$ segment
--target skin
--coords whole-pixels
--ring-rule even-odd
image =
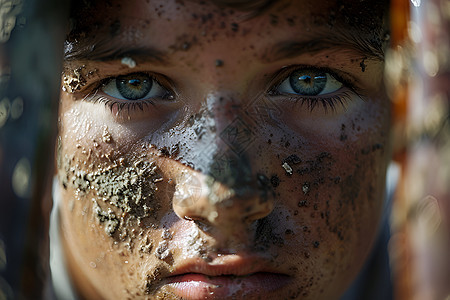
[[[205,295],[210,298],[230,298],[330,299],[339,298],[357,275],[374,242],[383,205],[385,173],[390,156],[389,132],[390,120],[389,104],[382,83],[383,65],[382,54],[359,49],[348,41],[333,47],[326,44],[312,45],[310,40],[332,41],[337,32],[368,37],[364,24],[351,24],[338,17],[330,24],[329,18],[340,6],[333,1],[318,1],[313,5],[280,1],[262,13],[249,17],[249,13],[195,2],[133,0],[124,6],[115,0],[88,16],[86,24],[100,24],[93,29],[83,23],[67,49],[61,97],[58,148],[58,194],[61,199],[61,234],[71,276],[80,295],[88,299],[176,299],[181,298],[167,282],[169,276],[180,271],[186,261],[200,262],[209,266],[219,266],[218,274],[237,275],[236,270],[226,271],[227,266],[245,263],[249,273],[264,271],[286,275],[287,283],[282,288],[258,295],[249,287],[229,292],[214,286]],[[279,92],[282,83],[294,70],[308,67],[325,68],[346,82],[336,91],[319,97],[318,104],[311,110],[305,97]],[[136,101],[115,99],[102,88],[101,80],[138,72],[151,73],[163,88],[170,91],[170,97],[151,99],[152,103],[139,108]],[[146,49],[106,59],[95,53],[77,51],[90,43],[96,43],[96,50],[108,47],[125,50]],[[305,42],[295,51],[276,52],[273,48],[294,41]],[[130,59],[121,64],[122,57],[130,57],[137,65],[130,69]],[[324,99],[335,101],[334,108],[322,105]],[[372,30],[373,37],[382,39],[381,31]],[[344,105],[336,100],[339,95]]]

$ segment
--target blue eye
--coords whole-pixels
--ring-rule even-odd
[[[118,99],[135,101],[138,100],[142,100],[152,98],[162,98],[167,96],[170,93],[164,88],[152,77],[144,73],[135,73],[119,76],[111,79],[101,88],[104,93],[110,96]]]
[[[277,92],[285,94],[293,94],[307,96],[314,96],[323,95],[335,92],[341,88],[343,84],[334,78],[333,76],[326,72],[320,70],[310,69],[298,69],[289,74],[288,78],[281,82],[281,83],[277,88]]]

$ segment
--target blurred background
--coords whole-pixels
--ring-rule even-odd
[[[391,238],[389,244],[389,252],[396,299],[450,299],[450,134],[450,0],[393,0],[391,8],[392,40],[391,49],[386,58],[386,82],[393,105],[394,117],[395,159],[400,165],[400,181],[397,187],[391,219]]]
[[[57,120],[57,112],[64,37],[68,15],[68,6],[65,0],[0,0],[0,299],[42,299],[48,275],[48,219],[51,206],[50,183],[53,173],[53,152]]]
[[[450,299],[450,117],[449,113],[450,101],[450,0],[391,0],[391,47],[386,56],[386,84],[392,104],[394,116],[395,161],[399,164],[400,176],[392,211],[389,250],[395,299],[406,300]],[[68,22],[69,0],[0,0],[0,299],[45,299],[49,271],[48,236],[48,221],[51,208],[51,179],[53,175],[53,160],[64,36]]]

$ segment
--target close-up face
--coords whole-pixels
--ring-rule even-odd
[[[66,44],[59,117],[56,196],[60,199],[60,229],[70,273],[79,294],[86,299],[314,299],[338,299],[357,276],[375,241],[384,203],[386,169],[390,159],[390,105],[383,86],[383,49],[388,41],[383,6],[377,1],[278,1],[268,6],[237,8],[215,4],[210,1],[134,0],[130,1],[97,1],[75,13]]]

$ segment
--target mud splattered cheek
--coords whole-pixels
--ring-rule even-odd
[[[57,151],[59,189],[61,196],[61,228],[69,250],[82,271],[95,286],[116,285],[105,289],[117,292],[116,288],[127,286],[132,290],[140,290],[136,286],[142,281],[150,267],[144,272],[145,263],[156,261],[151,265],[157,265],[158,261],[164,263],[170,256],[163,247],[159,247],[159,222],[161,211],[168,209],[164,205],[171,196],[163,191],[170,191],[156,160],[150,149],[142,149],[134,135],[120,125],[113,123],[106,117],[101,114],[102,107],[98,107],[94,110],[89,103],[79,103],[66,98],[62,108]],[[127,271],[121,271],[115,280],[103,281],[107,274],[111,274],[118,263]]]
[[[144,294],[144,287],[140,287],[147,273],[152,271],[158,264],[169,264],[172,258],[170,246],[171,232],[161,234],[160,221],[163,213],[168,210],[164,205],[170,196],[165,191],[169,190],[155,159],[151,153],[135,155],[127,154],[110,161],[103,161],[93,156],[89,165],[84,165],[80,152],[73,154],[64,149],[64,139],[59,151],[60,162],[58,173],[62,203],[61,209],[62,231],[70,251],[86,276],[97,286],[107,286],[113,282],[119,287],[128,287],[137,293]],[[117,272],[116,265],[123,265],[115,280],[101,281],[113,272]]]
[[[362,110],[339,120],[324,134],[304,134],[300,131],[290,140],[290,146],[283,142],[282,153],[277,158],[277,165],[271,168],[277,172],[271,174],[271,182],[278,194],[278,202],[290,210],[286,213],[295,224],[288,226],[285,230],[285,249],[291,249],[289,245],[295,240],[297,246],[292,248],[293,258],[299,255],[303,258],[295,260],[298,272],[304,274],[314,273],[320,277],[320,282],[316,284],[317,276],[313,280],[313,285],[305,281],[300,284],[311,293],[315,288],[327,290],[326,285],[347,285],[349,279],[343,279],[341,274],[347,274],[347,278],[354,276],[366,257],[375,238],[383,204],[384,188],[384,175],[389,155],[388,124],[388,114],[380,113],[380,108],[374,107],[370,115]],[[305,137],[303,143],[297,142],[301,136]],[[320,272],[310,269],[320,266]],[[274,219],[278,223],[282,220]]]
[[[87,167],[78,164],[74,158],[64,153],[61,160],[61,167],[59,171],[59,181],[63,188],[73,195],[73,199],[69,199],[69,207],[76,202],[83,206],[82,211],[90,210],[94,218],[104,229],[107,234],[117,240],[122,241],[131,234],[127,228],[141,225],[144,219],[154,218],[159,206],[156,196],[158,189],[158,182],[162,181],[161,173],[154,162],[144,155],[138,159],[130,160],[122,158],[107,166],[100,165]]]

